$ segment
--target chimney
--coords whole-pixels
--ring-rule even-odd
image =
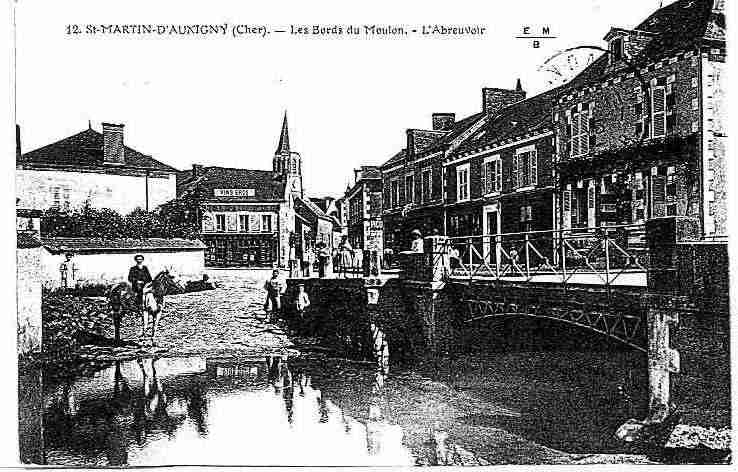
[[[482,88],[482,94],[483,98],[482,109],[487,115],[493,115],[499,112],[501,109],[526,98],[526,92],[522,90],[522,86],[518,83],[515,90],[496,88]]]
[[[16,126],[16,160],[17,162],[21,160],[21,138],[20,127],[17,123]]]
[[[432,113],[432,130],[448,130],[452,127],[455,122],[455,113]]]
[[[192,167],[192,178],[195,179],[202,175],[203,171],[203,166],[198,164],[193,164]]]
[[[122,124],[102,123],[103,133],[103,146],[104,162],[107,163],[124,164],[124,150],[123,135],[124,125]]]

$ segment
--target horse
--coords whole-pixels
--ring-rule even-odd
[[[184,292],[183,288],[167,270],[163,270],[150,282],[143,287],[143,302],[141,306],[137,302],[137,295],[130,283],[125,281],[113,286],[108,293],[108,302],[113,314],[113,318],[115,334],[115,342],[120,344],[120,326],[124,313],[139,313],[142,318],[142,329],[141,338],[146,337],[150,316],[152,320],[152,330],[151,337],[152,341],[156,334],[159,318],[164,306],[164,296]]]

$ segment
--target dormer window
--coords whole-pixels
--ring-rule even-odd
[[[611,54],[611,63],[617,62],[623,59],[624,55],[624,38],[622,36],[611,39],[610,43],[609,50]]]

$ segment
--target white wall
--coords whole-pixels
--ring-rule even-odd
[[[113,284],[127,279],[129,269],[135,264],[133,258],[135,254],[142,253],[145,258],[144,264],[148,267],[153,278],[160,271],[168,268],[183,284],[189,280],[200,280],[204,272],[204,249],[175,252],[154,252],[124,251],[112,253],[76,254],[72,260],[78,270],[74,284],[83,286],[90,284]],[[60,287],[61,278],[59,267],[65,258],[63,254],[51,254],[48,250],[43,250],[41,258],[42,264],[44,286],[51,289]]]
[[[102,208],[110,208],[124,214],[128,213],[137,207],[145,208],[146,200],[146,177],[84,172],[16,169],[16,190],[19,207],[47,210],[54,205],[53,188],[57,186],[68,188],[70,207],[80,207],[89,199],[93,207]],[[171,173],[168,178],[159,178],[149,177],[149,208],[152,209],[161,204],[176,198],[176,177]]]
[[[17,249],[16,253],[17,269],[17,283],[16,287],[17,301],[17,314],[18,330],[17,335],[18,353],[23,354],[40,350],[41,346],[42,323],[41,306],[42,269],[41,262],[43,249],[39,248]]]

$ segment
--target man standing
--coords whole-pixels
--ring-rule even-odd
[[[267,293],[267,296],[264,307],[267,322],[272,321],[273,316],[281,311],[281,294],[285,291],[285,287],[279,276],[279,269],[274,269],[272,273],[272,277],[265,282],[264,288]],[[269,311],[269,305],[271,305],[271,317]]]
[[[151,275],[147,267],[143,265],[144,257],[140,253],[134,257],[136,265],[130,268],[128,278],[128,280],[137,296],[137,305],[140,307],[143,303],[143,289],[146,284],[152,281]]]
[[[61,286],[63,289],[67,289],[71,287],[74,287],[75,283],[77,268],[76,264],[72,261],[73,255],[72,253],[65,253],[65,260],[61,263],[59,268],[61,276]]]

